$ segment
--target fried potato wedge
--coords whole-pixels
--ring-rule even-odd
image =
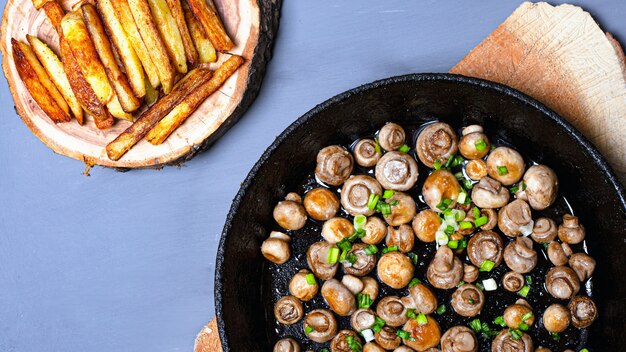
[[[196,49],[198,53],[198,57],[199,63],[209,63],[217,61],[217,53],[200,22],[198,20],[193,13],[186,0],[182,0],[182,6],[186,21]]]
[[[112,46],[108,38],[95,6],[90,3],[86,3],[81,6],[84,19],[86,25],[100,59],[105,69],[106,74],[117,95],[117,102],[125,112],[132,112],[138,109],[142,102],[136,97],[126,76],[118,65]],[[141,82],[142,86],[145,96],[145,83]],[[140,74],[143,80],[143,70]],[[115,101],[115,98],[108,103]],[[112,113],[117,118],[116,114]]]
[[[118,96],[115,96],[107,105],[107,109],[109,110],[110,114],[116,118],[125,120],[133,122],[133,117],[131,113],[126,112],[121,104],[120,99],[119,101]]]
[[[79,11],[73,11],[65,14],[61,23],[63,36],[68,43],[72,53],[79,67],[85,78],[103,104],[108,103],[113,97],[114,91],[106,74],[105,69],[98,56],[95,46],[91,39],[85,23]]]
[[[43,7],[47,17],[50,21],[54,28],[55,28],[58,34],[62,32],[61,26],[61,22],[65,12],[61,6],[57,1],[49,1],[44,4]]]
[[[54,2],[56,0],[32,0],[32,2],[34,6],[37,10],[41,9],[46,3],[50,2]]]
[[[157,68],[162,88],[164,93],[168,94],[173,87],[175,75],[175,70],[171,62],[166,48],[161,38],[157,29],[151,13],[150,7],[147,0],[127,0],[138,29],[151,57]]]
[[[46,44],[36,37],[27,34],[27,39],[33,51],[48,74],[51,80],[62,95],[72,113],[78,120],[82,120],[83,114],[83,110],[70,85],[62,63],[58,56]]]
[[[156,25],[162,38],[170,58],[178,72],[183,74],[187,73],[187,67],[185,50],[177,23],[172,14],[166,0],[148,0],[149,5]]]
[[[171,111],[187,96],[192,92],[208,82],[212,74],[210,70],[206,68],[197,68],[189,72],[177,85],[170,94],[165,96],[159,100],[145,112],[128,128],[115,139],[107,145],[106,150],[108,157],[112,160],[119,160],[123,155],[146,135],[152,127]]]
[[[189,31],[183,10],[181,0],[167,0],[167,3],[176,22],[180,33],[185,52],[186,59],[191,66],[196,66],[198,63],[198,53],[193,42],[191,35]]]
[[[108,110],[106,108],[105,111],[107,111],[108,116],[105,120],[94,119],[95,124],[97,128],[101,130],[105,130],[111,127],[115,124],[116,119],[110,114],[108,114]]]
[[[22,43],[12,38],[11,40],[14,62],[19,75],[34,100],[53,122],[57,123],[70,121],[71,118],[67,111],[61,108],[56,100],[49,91],[45,83],[44,84],[39,71],[45,72],[44,68],[38,62],[35,55],[28,44]],[[37,63],[38,67],[33,67],[33,57]],[[53,85],[49,77],[47,79],[50,85]]]
[[[208,83],[201,86],[183,99],[183,101],[170,112],[153,127],[147,135],[146,138],[152,145],[158,145],[164,142],[200,105],[212,94],[220,88],[229,77],[244,63],[244,59],[239,56],[232,56],[221,65],[214,73]]]
[[[191,8],[193,12],[202,25],[216,50],[222,52],[227,52],[233,48],[234,44],[228,35],[218,15],[213,6],[209,6],[206,2],[206,0],[188,0]]]
[[[151,86],[155,88],[160,86],[160,82],[159,73],[155,63],[153,62],[148,50],[140,34],[127,0],[110,0],[110,1],[114,8],[118,19],[129,40],[145,71],[147,77],[150,82]]]
[[[144,102],[148,105],[146,106],[152,106],[158,100],[159,96],[159,92],[150,84],[149,80],[146,80],[146,94],[144,98]]]
[[[145,95],[145,77],[143,68],[140,60],[133,47],[127,34],[119,21],[111,0],[98,0],[97,4],[105,29],[99,30],[97,32],[105,35],[98,37],[105,39],[107,33],[114,48],[119,56],[129,82],[134,94],[138,98],[143,98]],[[125,110],[130,112],[129,107],[125,105],[124,100],[120,94],[116,85],[115,81],[111,81]],[[97,18],[98,12],[93,7],[93,12],[90,8],[91,17],[96,16]],[[106,69],[108,65],[102,57],[101,58]],[[96,44],[96,40],[90,28],[90,33]],[[111,57],[116,60],[111,48]],[[83,9],[83,16],[87,19],[84,8]],[[101,55],[97,44],[96,48]]]

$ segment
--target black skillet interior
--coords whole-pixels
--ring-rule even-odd
[[[278,297],[287,294],[288,279],[299,269],[305,267],[304,247],[319,238],[305,233],[316,231],[320,225],[310,222],[300,235],[303,240],[293,242],[294,258],[282,266],[269,265],[259,251],[261,243],[276,226],[272,217],[273,206],[289,192],[306,190],[306,182],[315,166],[315,157],[320,148],[333,144],[348,145],[357,138],[370,134],[390,120],[412,129],[434,119],[444,120],[457,128],[474,123],[483,124],[489,137],[497,143],[513,145],[526,158],[551,166],[559,176],[561,195],[565,196],[586,228],[588,251],[598,262],[593,279],[593,296],[599,307],[599,318],[590,329],[585,346],[591,350],[618,351],[626,342],[623,319],[626,315],[626,285],[622,284],[626,271],[626,257],[622,254],[626,239],[626,202],[623,190],[604,160],[580,133],[547,108],[513,89],[490,82],[447,74],[417,74],[391,78],[360,87],[337,96],[318,106],[299,119],[277,138],[250,172],[234,202],[226,222],[217,257],[215,290],[217,315],[224,351],[270,351],[279,333],[301,338],[301,323],[285,330],[275,324],[270,308]],[[553,343],[554,347],[568,343],[579,348],[585,335],[566,334],[561,344]],[[427,261],[427,257],[420,260],[422,267]],[[422,165],[420,171],[425,175],[426,171]]]

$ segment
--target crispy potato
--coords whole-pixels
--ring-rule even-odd
[[[160,86],[159,72],[154,61],[153,62],[148,50],[140,34],[127,0],[110,0],[113,6],[120,23],[128,37],[136,54],[141,62],[151,86],[155,88]]]
[[[234,44],[228,35],[214,7],[208,5],[205,0],[188,0],[191,8],[197,18],[204,28],[214,47],[221,52],[226,52],[233,48]]]
[[[159,96],[159,92],[150,84],[149,80],[146,80],[146,94],[144,100],[144,102],[148,105],[146,106],[151,106],[158,100]]]
[[[78,120],[82,120],[83,110],[71,87],[67,77],[64,71],[64,67],[59,58],[47,45],[36,37],[27,34],[27,39],[31,46],[33,51],[48,74],[51,80],[60,92],[67,103],[72,113]]]
[[[195,16],[189,6],[186,0],[182,0],[182,5],[186,21],[198,54],[199,63],[206,63],[215,62],[217,59],[216,51],[201,24]]]
[[[143,98],[145,95],[145,77],[142,65],[138,56],[133,48],[128,36],[117,17],[115,10],[110,0],[97,0],[97,6],[107,31],[97,31],[104,34],[108,33],[112,44],[120,58],[121,63],[124,67],[128,80],[136,98]],[[113,80],[113,84],[122,105],[126,111],[135,111],[127,108]],[[108,64],[101,58],[106,69]],[[83,14],[86,19],[85,12],[83,8]],[[93,11],[93,14],[97,15],[97,11]],[[114,50],[110,50],[112,55]],[[114,54],[111,58],[115,59]]]
[[[148,0],[149,5],[156,25],[162,38],[168,53],[178,72],[184,74],[187,72],[186,56],[185,50],[177,23],[172,14],[166,0]]]
[[[147,0],[128,0],[129,5],[138,29],[151,57],[157,68],[164,93],[168,94],[171,90],[174,83],[175,71],[170,59],[166,48],[160,36],[153,19],[150,8]]]
[[[221,65],[214,73],[208,83],[201,86],[183,99],[183,101],[164,117],[156,126],[151,129],[146,138],[151,144],[156,145],[163,143],[173,131],[177,129],[207,98],[221,87],[224,83],[243,63],[244,59],[239,56],[232,56]]]
[[[56,1],[54,0],[32,0],[34,7],[38,10],[42,8],[46,3]]]
[[[114,92],[107,76],[103,65],[99,58],[84,21],[79,11],[73,11],[67,13],[63,18],[61,25],[63,36],[68,43],[72,53],[81,71],[98,97],[99,100],[104,104],[108,103],[113,97]]]
[[[179,29],[187,60],[192,66],[196,66],[198,63],[198,53],[196,49],[190,34],[185,17],[181,3],[181,0],[167,0],[167,3],[176,22]]]
[[[103,26],[95,6],[90,3],[84,3],[81,7],[83,14],[84,20],[97,52],[100,59],[105,69],[106,74],[115,91],[117,98],[117,103],[121,104],[121,108],[126,112],[131,112],[136,110],[140,107],[141,102],[135,95],[126,76],[119,67],[112,47],[107,37]],[[142,86],[145,96],[145,85],[142,81]],[[113,113],[109,107],[109,109],[115,117],[119,117]],[[140,76],[143,78],[143,71]],[[108,103],[115,101],[115,98]]]
[[[95,124],[98,129],[103,130],[107,129],[111,127],[115,124],[116,119],[110,114],[109,114],[107,109],[106,108],[103,110],[107,111],[108,116],[106,119],[102,120],[95,118],[94,119]]]
[[[34,100],[40,107],[50,118],[54,123],[67,122],[71,120],[70,115],[63,109],[59,105],[57,101],[52,95],[43,81],[39,71],[46,72],[41,66],[29,46],[14,39],[11,40],[14,62],[19,75]],[[40,66],[37,68],[33,66],[34,62]],[[49,76],[47,80],[52,85]],[[32,60],[34,57],[35,61]]]
[[[150,129],[173,109],[188,95],[199,87],[208,82],[211,76],[211,71],[206,68],[198,68],[189,72],[172,91],[171,94],[165,96],[158,101],[135,121],[133,125],[128,128],[115,139],[107,145],[106,150],[108,157],[112,160],[119,160],[122,156],[148,133]]]
[[[61,26],[61,22],[65,12],[61,6],[57,1],[51,1],[44,3],[43,8],[47,16],[51,23],[55,28],[58,33],[62,32]]]
[[[131,113],[126,112],[122,106],[120,101],[116,95],[107,105],[107,109],[109,110],[110,114],[116,118],[130,121],[132,122],[133,121],[133,117]]]

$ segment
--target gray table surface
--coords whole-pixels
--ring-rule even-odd
[[[15,113],[6,81],[3,76],[0,86],[0,100],[2,135],[0,144],[0,351],[191,351],[195,334],[214,316],[213,287],[215,256],[222,227],[231,202],[252,165],[282,130],[315,105],[347,89],[385,77],[416,72],[446,72],[472,48],[501,23],[521,2],[508,0],[454,1],[363,1],[285,1],[275,50],[259,97],[241,121],[209,150],[180,168],[171,167],[160,171],[145,170],[123,173],[96,167],[88,178],[82,175],[83,163],[53,153],[31,133]],[[574,1],[590,11],[605,29],[626,41],[626,2],[619,0]],[[6,0],[0,0],[3,9]]]

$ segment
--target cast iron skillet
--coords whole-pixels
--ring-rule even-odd
[[[320,149],[331,144],[348,145],[357,138],[371,133],[390,120],[403,125],[415,126],[437,118],[457,127],[474,123],[482,124],[490,138],[512,145],[526,157],[552,167],[559,177],[561,194],[565,195],[586,228],[589,252],[597,261],[597,269],[593,278],[593,296],[599,307],[599,319],[591,326],[585,346],[591,350],[616,351],[626,345],[624,326],[626,311],[626,199],[622,186],[602,156],[578,131],[553,112],[533,99],[511,88],[487,81],[449,74],[414,74],[377,81],[343,93],[317,106],[288,127],[265,152],[248,175],[234,201],[224,227],[217,256],[215,287],[217,319],[224,351],[271,351],[279,333],[270,308],[279,296],[287,294],[288,280],[299,268],[307,267],[302,254],[280,267],[271,267],[260,253],[260,245],[271,229],[277,229],[272,216],[273,206],[290,191],[301,189],[315,166],[315,156]],[[292,330],[286,330],[300,338],[301,323]],[[294,253],[303,252],[305,248],[294,248]]]

